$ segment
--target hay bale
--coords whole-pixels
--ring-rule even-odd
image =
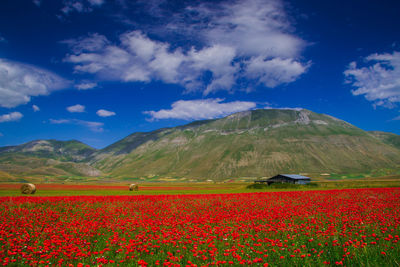
[[[28,183],[26,183],[21,186],[21,193],[24,194],[34,194],[36,192],[36,188],[34,184]]]
[[[138,185],[136,184],[130,184],[129,189],[129,191],[138,191]]]

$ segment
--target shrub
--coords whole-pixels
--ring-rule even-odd
[[[267,184],[255,183],[249,185],[247,185],[246,188],[249,189],[265,189],[269,187]]]

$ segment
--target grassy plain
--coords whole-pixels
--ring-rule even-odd
[[[86,195],[156,195],[165,194],[169,195],[182,194],[208,194],[241,193],[263,192],[286,191],[328,190],[333,189],[362,188],[400,187],[400,175],[394,175],[390,176],[361,178],[355,178],[336,180],[328,180],[321,179],[314,181],[312,186],[308,185],[300,185],[284,187],[266,186],[260,189],[250,189],[246,187],[253,183],[249,182],[215,183],[211,182],[193,183],[188,182],[184,183],[180,182],[145,182],[139,183],[139,191],[128,191],[129,182],[108,181],[107,183],[95,183],[91,182],[85,183],[74,183],[58,184],[48,183],[36,184],[37,191],[33,196],[63,196]],[[22,195],[20,191],[21,183],[0,183],[0,196],[15,196]]]

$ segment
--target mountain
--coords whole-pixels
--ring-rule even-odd
[[[400,136],[396,134],[392,133],[383,132],[379,131],[370,131],[369,133],[376,138],[387,144],[388,144],[397,148],[400,149]]]
[[[33,175],[109,176],[116,179],[133,178],[157,179],[216,180],[226,180],[247,177],[269,176],[278,173],[363,173],[383,169],[398,169],[400,165],[399,135],[380,132],[366,132],[346,122],[327,115],[315,113],[304,109],[264,109],[236,113],[221,119],[198,121],[178,127],[160,129],[155,131],[134,133],[119,141],[101,150],[97,150],[77,141],[38,140],[17,146],[0,148],[0,178],[7,174],[20,176]]]
[[[27,143],[16,146],[12,146],[0,147],[0,154],[7,153],[20,153],[33,156],[48,158],[55,158],[68,161],[81,161],[85,159],[97,150],[81,142],[74,140],[67,141],[47,140],[35,140]]]
[[[8,180],[12,180],[13,175],[21,177],[42,175],[43,176],[99,176],[102,172],[83,162],[97,150],[76,140],[67,141],[47,140],[37,140],[16,146],[0,147],[0,180],[5,177]]]
[[[146,133],[135,133],[107,147],[92,154],[90,158],[91,165],[114,177],[160,177],[197,179],[227,179],[231,178],[268,176],[278,173],[343,173],[364,172],[384,168],[398,168],[400,164],[400,150],[395,147],[348,123],[330,116],[316,113],[306,110],[290,110],[271,109],[240,112],[221,119],[200,121],[179,127],[162,129]]]

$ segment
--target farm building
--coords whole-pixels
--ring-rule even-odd
[[[267,179],[264,179],[256,180],[255,183],[266,183],[269,185],[273,183],[283,183],[302,184],[306,184],[310,183],[310,178],[305,176],[294,174],[279,174],[275,176]]]

